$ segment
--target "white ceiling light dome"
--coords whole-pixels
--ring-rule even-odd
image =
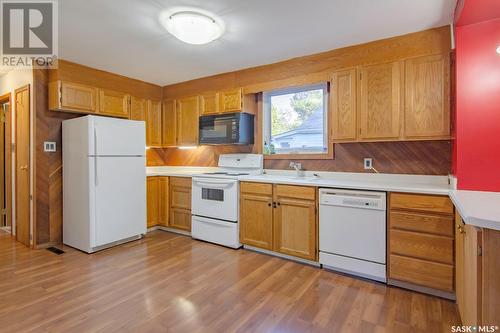
[[[223,21],[212,13],[200,9],[190,8],[173,8],[164,12],[160,16],[160,21],[166,29],[167,31],[180,40],[186,43],[198,45],[209,43],[221,37],[225,30],[225,26]]]

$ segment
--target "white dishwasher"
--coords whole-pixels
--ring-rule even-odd
[[[338,189],[323,189],[319,190],[320,205],[319,218],[319,262],[326,268],[375,280],[386,282],[386,192],[359,191]]]

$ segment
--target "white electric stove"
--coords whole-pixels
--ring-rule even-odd
[[[198,175],[192,178],[192,219],[191,234],[193,238],[210,242],[233,248],[238,248],[242,246],[239,240],[239,184],[238,177],[246,175],[258,175],[263,173],[263,156],[258,154],[225,154],[219,156],[218,170],[215,172],[206,173]]]

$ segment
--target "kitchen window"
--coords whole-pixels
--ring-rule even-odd
[[[304,155],[299,158],[319,158],[328,156],[329,151],[328,136],[328,87],[327,83],[317,84],[276,90],[263,93],[264,109],[263,132],[263,152],[267,158],[283,158],[287,155]]]

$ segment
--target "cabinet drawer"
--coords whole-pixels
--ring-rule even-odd
[[[313,187],[297,186],[285,185],[275,185],[275,193],[277,196],[309,200],[315,200],[316,189]]]
[[[390,209],[396,209],[411,210],[428,212],[449,214],[453,214],[453,205],[451,201],[447,196],[425,195],[421,195],[401,193],[390,193]]]
[[[171,177],[170,180],[170,184],[173,186],[187,187],[191,188],[191,178],[189,177]]]
[[[444,216],[424,214],[404,212],[395,211],[391,211],[389,216],[390,226],[391,228],[435,234],[444,236],[453,237],[453,218],[450,216]]]
[[[272,184],[262,183],[245,182],[241,182],[240,187],[240,192],[245,193],[267,195],[271,196],[272,194]]]
[[[453,241],[451,238],[405,231],[391,229],[390,232],[390,253],[393,254],[404,255],[447,264],[453,265]]]
[[[448,291],[453,291],[453,266],[446,264],[434,263],[418,259],[404,257],[396,255],[390,255],[389,263],[389,278],[412,283],[427,287]]]

